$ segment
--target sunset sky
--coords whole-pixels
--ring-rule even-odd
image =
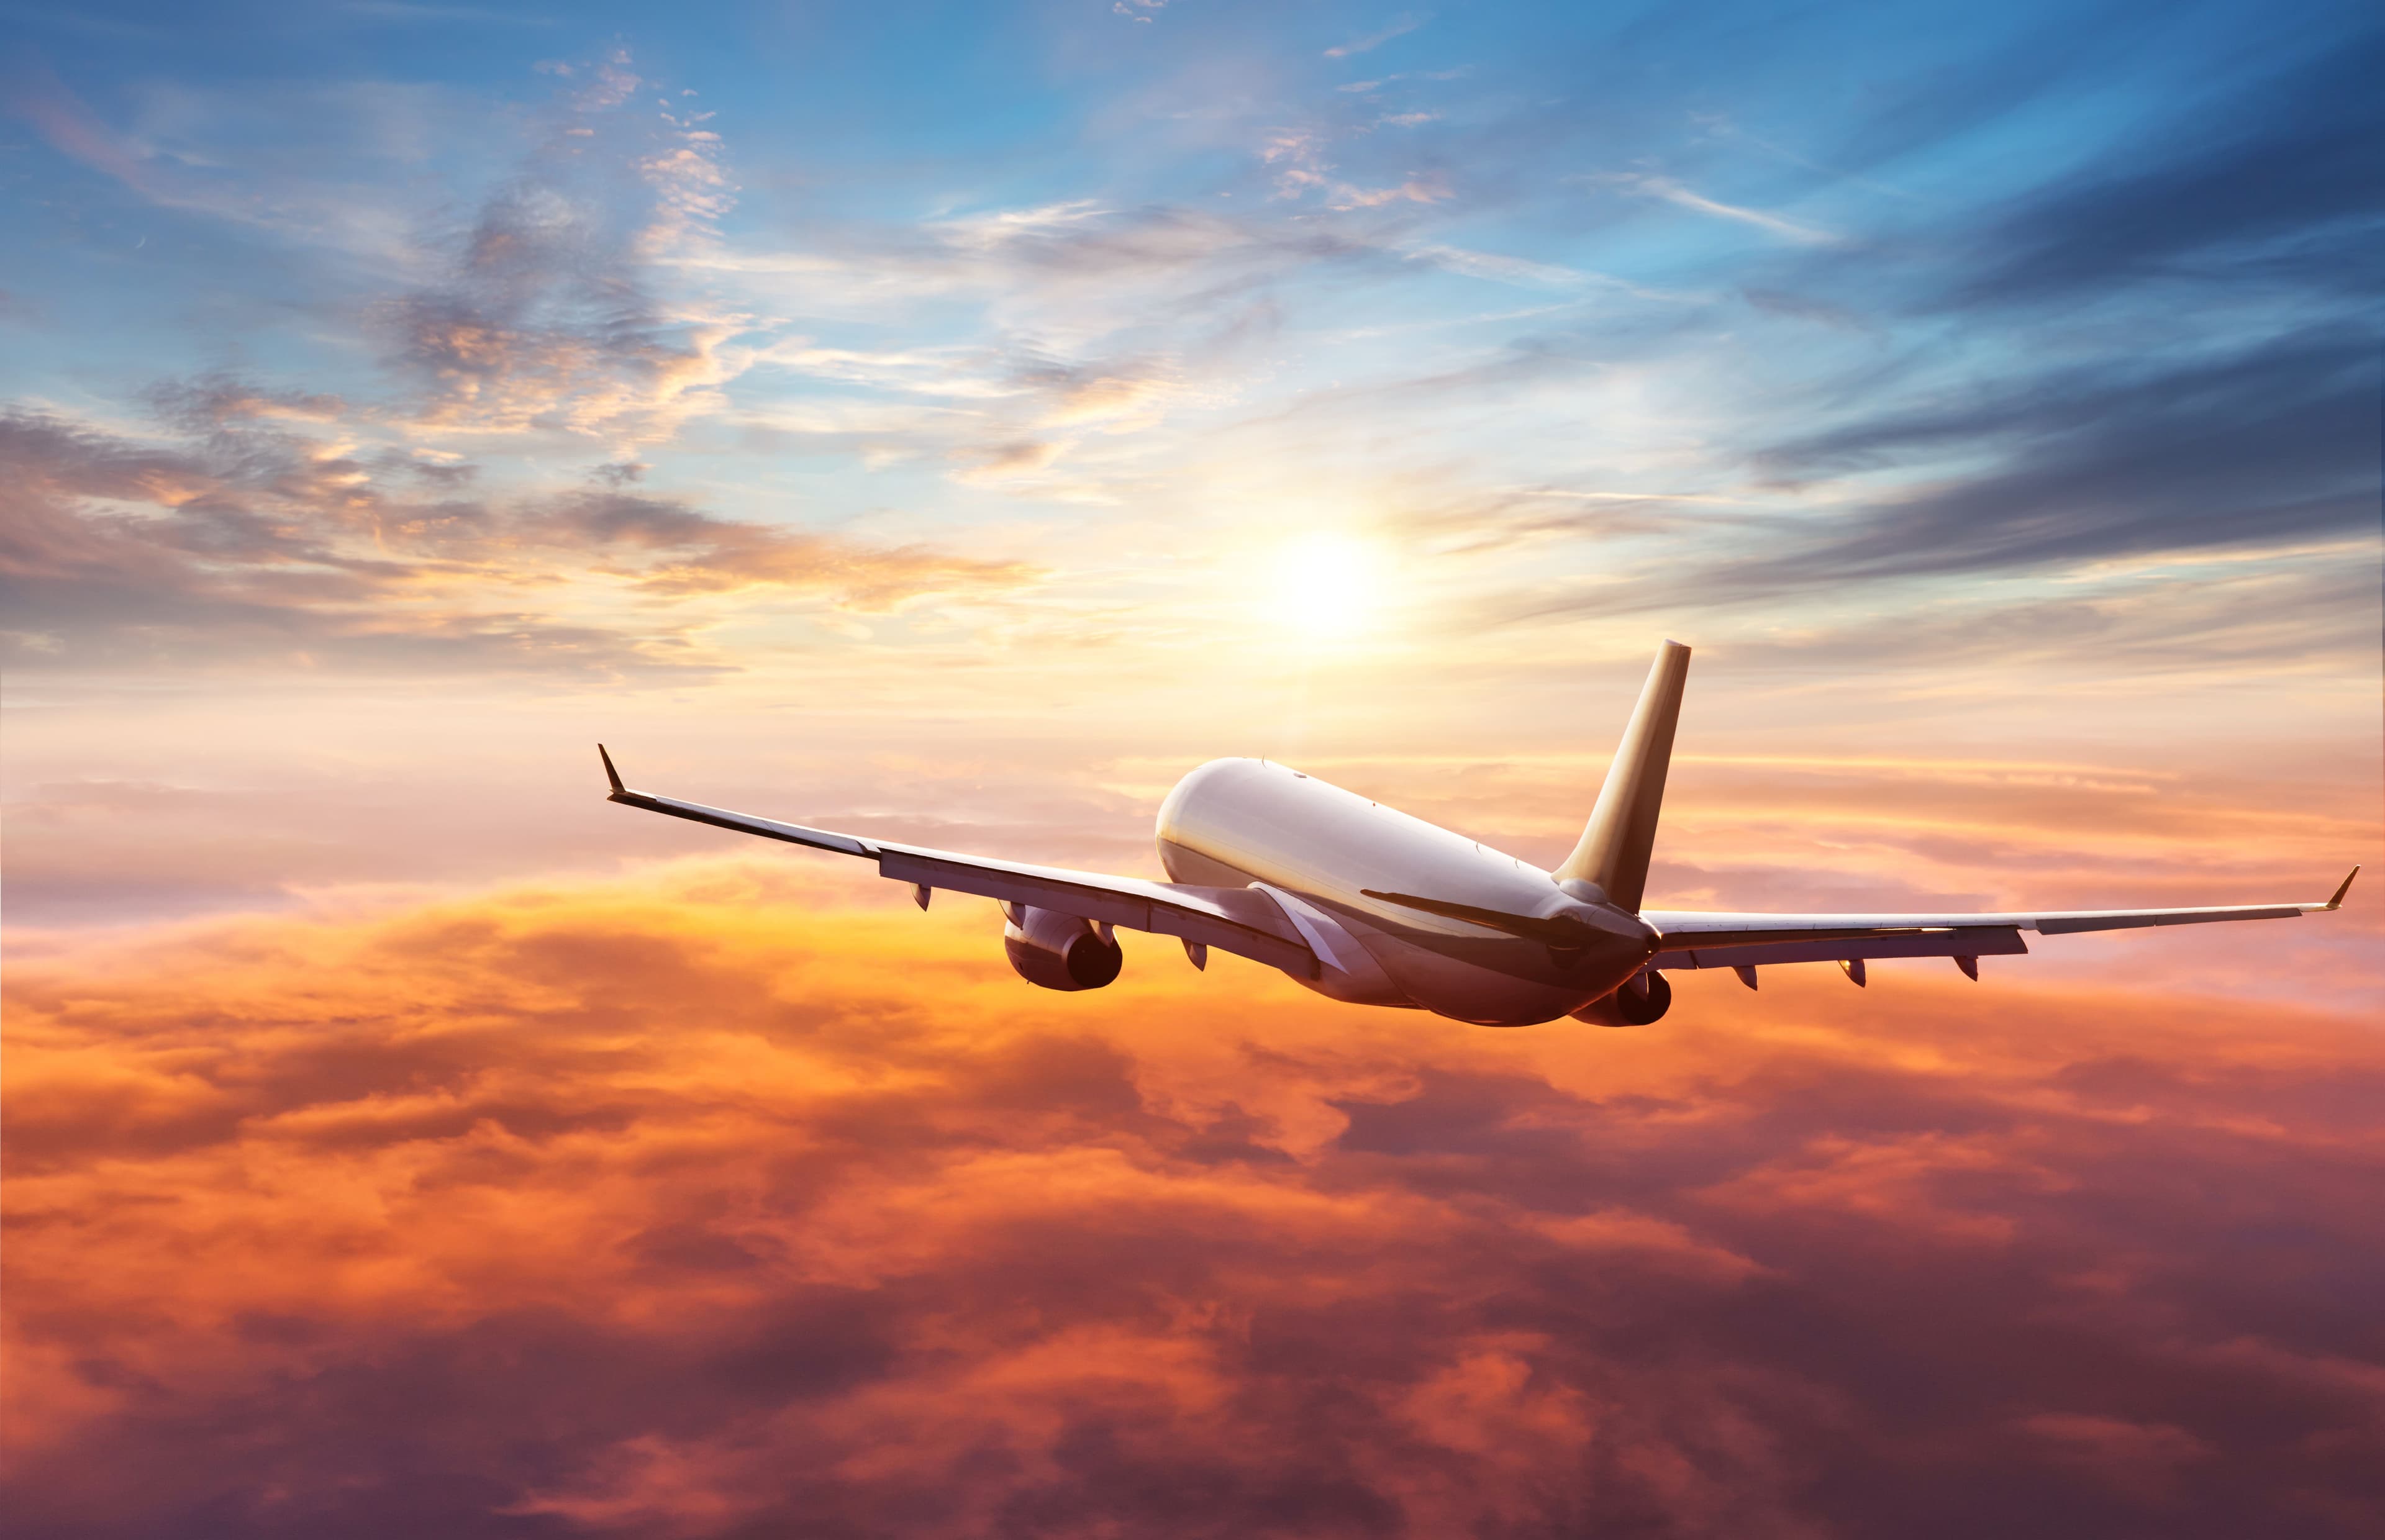
[[[0,6],[0,794],[6,794],[6,1476],[11,1535],[304,1534],[2367,1535],[2385,1528],[2385,903],[2379,254],[2385,241],[2385,30],[2362,4],[1380,7],[1114,0],[974,6],[118,5]],[[1942,962],[1688,980],[1655,1027],[1490,1030],[1328,1003],[1251,964],[1130,938],[1118,987],[1062,998],[1009,973],[991,902],[952,898],[923,917],[868,867],[607,806],[595,741],[645,790],[985,854],[1156,876],[1151,815],[1184,770],[1224,753],[1276,757],[1543,864],[1569,849],[1656,640],[1696,648],[1649,900],[1677,909],[2005,908],[2323,899],[2354,861],[2372,868],[2340,915],[2179,933],[2048,938],[1970,985]]]

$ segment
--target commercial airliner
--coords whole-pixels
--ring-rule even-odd
[[[2021,932],[2046,934],[2285,917],[2340,908],[2358,866],[2325,903],[2000,913],[1721,913],[1642,909],[1642,902],[1690,658],[1690,648],[1667,640],[1655,660],[1577,848],[1551,872],[1283,765],[1250,758],[1213,760],[1184,776],[1160,806],[1155,835],[1166,883],[986,859],[773,821],[629,789],[600,744],[612,802],[876,862],[883,877],[908,884],[922,910],[938,889],[988,897],[1001,903],[1008,961],[1028,982],[1066,992],[1104,987],[1121,974],[1120,928],[1178,938],[1196,969],[1215,948],[1280,969],[1310,988],[1348,1003],[1424,1009],[1482,1026],[1523,1026],[1567,1016],[1604,1026],[1648,1025],[1669,1008],[1668,970],[1729,968],[1752,990],[1764,966],[1834,962],[1860,987],[1870,959],[1946,957],[1976,981],[1979,957],[2027,952]]]

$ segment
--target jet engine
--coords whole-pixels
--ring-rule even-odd
[[[1005,949],[1014,970],[1030,982],[1051,990],[1074,991],[1102,987],[1115,981],[1122,969],[1123,954],[1118,943],[1083,918],[1024,905],[1005,904]]]
[[[1619,986],[1614,992],[1571,1013],[1575,1019],[1609,1027],[1640,1026],[1653,1024],[1665,1015],[1672,1000],[1672,990],[1661,972],[1643,971]]]

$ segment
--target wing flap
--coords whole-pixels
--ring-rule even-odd
[[[2254,907],[2217,908],[2119,913],[2056,913],[2039,916],[2035,927],[2041,934],[2059,934],[2244,920],[2294,917],[2316,906],[2271,905]]]
[[[1927,938],[1989,926],[1915,924],[1889,925],[1801,925],[1792,923],[1776,926],[1742,926],[1707,929],[1692,925],[1677,929],[1659,925],[1658,952],[1702,947],[1732,946],[1755,949],[1782,945],[1827,942],[1853,942],[1879,938]],[[1643,914],[1642,918],[1656,924],[1656,916]],[[1781,916],[1784,921],[1794,921],[1794,916]]]
[[[1747,967],[1813,962],[1835,962],[1886,958],[2005,955],[2028,951],[2017,926],[1987,926],[1824,939],[1780,940],[1754,944],[1679,947],[1660,951],[1653,963],[1657,969],[1705,969]]]

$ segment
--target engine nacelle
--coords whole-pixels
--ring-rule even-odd
[[[1105,940],[1087,919],[1029,906],[1008,905],[1004,937],[1005,951],[1014,969],[1027,981],[1053,990],[1074,991],[1102,987],[1113,982],[1122,970],[1123,951],[1114,939]]]
[[[1608,995],[1570,1013],[1577,1020],[1611,1027],[1649,1025],[1665,1015],[1672,1000],[1671,987],[1661,973],[1651,970],[1636,975]]]

